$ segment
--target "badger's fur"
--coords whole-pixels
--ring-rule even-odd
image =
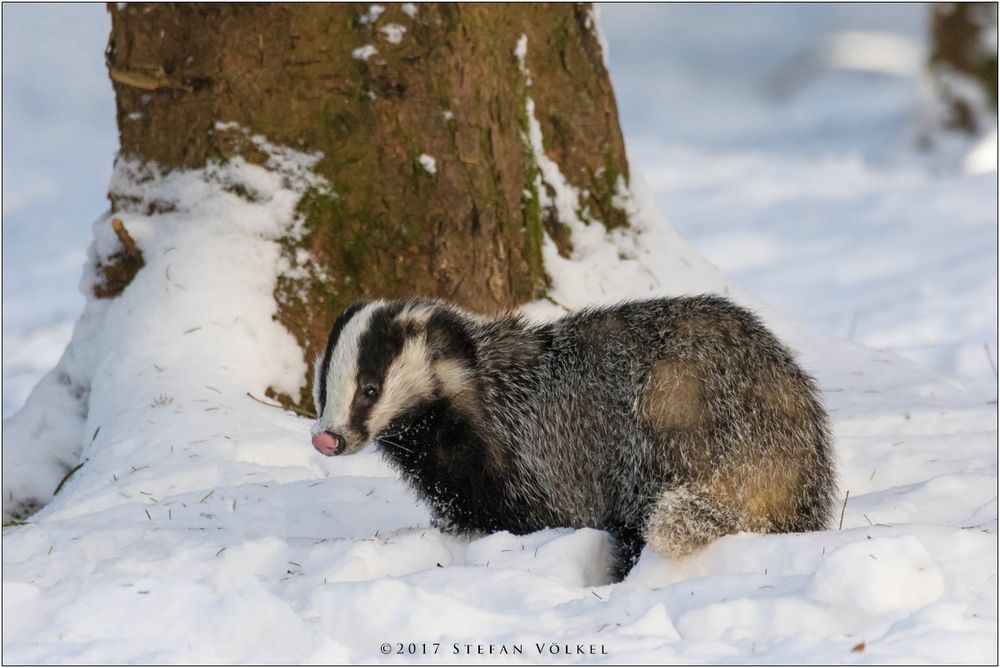
[[[663,555],[683,555],[724,534],[740,531],[791,532],[824,529],[830,518],[835,482],[828,420],[812,380],[755,315],[718,296],[631,301],[607,308],[590,308],[546,324],[530,324],[515,314],[487,319],[442,302],[424,299],[364,302],[353,305],[334,323],[324,355],[316,363],[314,397],[319,417],[313,429],[313,443],[326,454],[355,453],[371,441],[430,505],[439,526],[467,534],[504,530],[524,534],[547,527],[593,527],[610,531],[620,546],[619,576],[628,571],[644,541]]]

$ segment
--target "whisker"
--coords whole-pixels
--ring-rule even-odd
[[[384,437],[377,437],[375,440],[379,442],[383,442],[387,444],[392,445],[401,449],[408,452],[413,453],[413,451],[401,445],[401,444],[390,441]]]

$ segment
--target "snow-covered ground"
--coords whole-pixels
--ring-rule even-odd
[[[469,542],[430,530],[427,513],[375,454],[323,459],[308,444],[308,421],[256,402],[268,385],[291,390],[302,366],[287,335],[270,320],[274,273],[281,267],[273,239],[294,227],[291,205],[308,174],[309,158],[277,149],[272,171],[241,164],[139,184],[129,164],[119,164],[113,188],[177,202],[176,211],[152,219],[136,211],[122,215],[148,262],[121,299],[88,305],[59,369],[42,382],[25,411],[4,425],[4,497],[47,496],[63,476],[51,461],[85,462],[44,510],[3,534],[4,662],[343,662],[383,661],[808,662],[997,662],[997,558],[996,383],[983,343],[996,356],[996,172],[973,176],[908,149],[918,119],[919,83],[899,62],[896,74],[820,69],[800,77],[789,63],[834,32],[891,30],[920,53],[920,6],[727,6],[603,7],[603,23],[633,166],[650,184],[635,179],[629,206],[637,232],[610,236],[576,225],[574,262],[546,257],[557,301],[570,307],[627,296],[716,290],[759,310],[817,378],[833,418],[841,470],[842,527],[807,535],[731,536],[686,559],[667,561],[647,551],[625,583],[608,584],[604,533],[553,529],[528,536],[495,535]],[[102,7],[36,9],[4,5],[4,416],[10,415],[62,351],[83,300],[65,296],[79,281],[87,243],[99,257],[115,248],[102,202],[106,179],[77,193],[63,183],[70,165],[83,165],[79,182],[112,169],[108,150],[57,138],[81,121],[50,97],[74,90],[28,91],[40,79],[56,90],[60,71],[110,99],[99,61],[106,22]],[[35,42],[75,62],[52,63],[53,77],[33,76]],[[48,125],[53,145],[18,146],[17,134]],[[261,195],[253,205],[231,195],[233,182]],[[114,137],[109,115],[87,138]],[[68,151],[58,172],[41,161]],[[34,15],[33,33],[11,26]],[[206,254],[224,271],[203,273]]]

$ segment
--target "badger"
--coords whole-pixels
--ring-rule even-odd
[[[334,322],[325,350],[315,365],[314,398],[318,418],[311,431],[313,447],[326,456],[350,455],[372,443],[430,508],[435,527],[471,536],[504,530],[520,535],[551,527],[589,527],[608,531],[616,545],[613,575],[624,578],[646,543],[664,556],[685,556],[723,535],[738,532],[798,532],[824,529],[829,522],[836,483],[828,418],[812,379],[754,314],[717,295],[631,301],[581,310],[546,324],[531,323],[514,312],[488,318],[436,299],[358,301]]]

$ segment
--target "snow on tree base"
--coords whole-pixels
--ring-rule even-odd
[[[275,276],[284,270],[276,239],[296,231],[295,209],[313,158],[286,152],[267,169],[237,162],[196,172],[140,175],[134,166],[120,162],[114,190],[135,197],[135,210],[120,214],[147,262],[119,299],[90,302],[59,367],[38,386],[22,412],[4,426],[4,510],[7,517],[34,500],[46,507],[3,534],[3,659],[14,663],[459,662],[996,662],[996,406],[983,404],[896,357],[807,333],[725,280],[661,220],[640,182],[620,195],[634,228],[609,234],[581,220],[562,221],[572,230],[574,255],[567,261],[547,241],[546,258],[554,299],[525,308],[534,318],[626,297],[716,291],[759,311],[817,378],[833,419],[840,469],[843,527],[803,535],[731,535],[684,559],[666,560],[646,549],[624,583],[608,583],[609,542],[604,532],[555,528],[525,536],[453,537],[431,528],[428,512],[375,453],[326,459],[310,448],[307,420],[257,402],[268,386],[294,394],[306,364],[292,338],[272,319]],[[116,251],[108,219],[96,223],[93,262]],[[163,214],[146,214],[150,202],[170,203]],[[84,462],[51,499],[67,469]]]

